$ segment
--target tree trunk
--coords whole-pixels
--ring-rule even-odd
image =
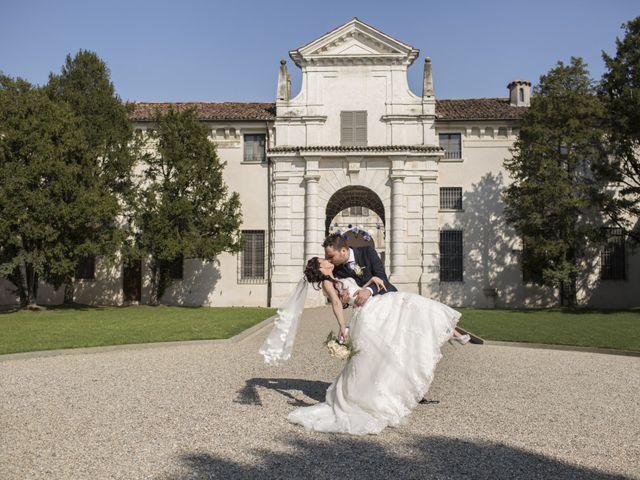
[[[21,308],[27,307],[28,302],[27,297],[28,297],[27,293],[26,282],[25,276],[23,274],[23,270],[20,266],[16,266],[13,270],[8,276],[8,280],[15,285],[16,289],[15,292],[18,296]]]
[[[149,305],[158,306],[159,302],[160,271],[159,262],[152,260],[151,263],[151,281],[150,288]]]
[[[27,296],[27,307],[33,306],[37,306],[37,287],[38,289],[37,280],[37,274],[32,264],[30,263],[25,263],[25,268],[27,291],[26,290]]]
[[[66,281],[65,284],[64,298],[63,302],[65,305],[69,305],[74,304],[75,290],[75,286],[74,279],[69,277]]]

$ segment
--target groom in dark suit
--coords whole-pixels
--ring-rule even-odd
[[[326,259],[335,265],[334,276],[338,278],[353,278],[360,288],[374,276],[383,280],[386,290],[380,289],[374,284],[359,290],[356,295],[355,304],[359,306],[363,305],[370,296],[398,290],[388,280],[382,261],[373,247],[349,247],[345,239],[339,234],[331,234],[325,238],[323,245]]]

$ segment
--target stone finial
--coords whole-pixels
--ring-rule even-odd
[[[277,96],[277,101],[288,101],[290,98],[291,82],[290,75],[287,68],[286,64],[286,60],[280,60],[280,65],[278,81]]]
[[[423,86],[423,97],[434,97],[434,90],[432,72],[432,68],[431,59],[426,56],[424,65]]]
[[[530,107],[530,102],[531,82],[524,80],[514,80],[508,84],[507,88],[509,89],[510,106],[517,107]]]

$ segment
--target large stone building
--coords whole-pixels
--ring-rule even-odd
[[[168,304],[278,306],[299,281],[306,258],[322,254],[321,241],[327,233],[338,230],[347,231],[352,241],[373,243],[382,254],[391,280],[399,289],[417,292],[456,306],[497,307],[545,306],[558,304],[557,292],[525,281],[520,262],[521,242],[503,221],[501,192],[510,181],[502,164],[517,136],[520,117],[529,105],[531,83],[519,79],[509,83],[505,98],[449,100],[436,99],[429,58],[425,58],[423,89],[419,96],[408,87],[407,70],[420,52],[355,18],[289,54],[295,65],[302,70],[301,91],[292,97],[286,61],[280,63],[276,103],[137,103],[134,118],[138,128],[147,129],[155,110],[194,108],[209,127],[221,159],[226,162],[225,181],[241,197],[246,245],[241,255],[222,254],[214,264],[188,258],[174,270],[175,280],[162,299]],[[580,283],[579,298],[585,304],[602,307],[637,307],[640,282],[640,257],[615,238],[594,255]],[[133,266],[109,265],[99,260],[79,273],[76,301],[83,303],[120,304],[148,300],[148,277],[144,260]],[[39,292],[42,302],[60,303],[63,294],[43,285]],[[308,305],[319,304],[323,299],[311,294]],[[5,295],[0,302],[9,303],[15,300]]]

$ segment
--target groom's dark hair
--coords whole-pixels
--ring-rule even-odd
[[[339,250],[343,248],[348,248],[348,244],[342,235],[337,233],[334,233],[327,236],[324,241],[322,245],[323,248],[329,247],[329,246],[336,250]]]

